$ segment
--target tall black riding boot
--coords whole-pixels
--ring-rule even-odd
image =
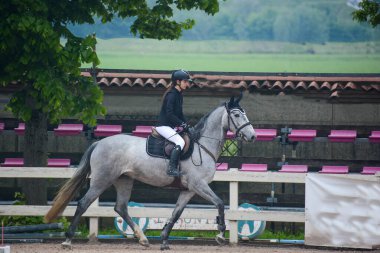
[[[181,152],[181,148],[178,144],[172,151],[170,158],[169,165],[167,172],[167,174],[168,176],[179,177],[180,175],[178,164],[179,158]]]

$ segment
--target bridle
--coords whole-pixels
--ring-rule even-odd
[[[232,111],[235,110],[239,110],[244,116],[245,114],[244,109],[238,108],[229,109],[227,103],[225,103],[225,108],[227,112],[228,116],[228,130],[231,131],[230,125],[231,126],[230,122],[232,122],[232,123],[236,130],[235,135],[236,136],[238,136],[239,132],[244,128],[247,126],[253,125],[249,122],[249,121],[243,124],[239,127],[237,125],[233,119],[231,115]],[[212,152],[207,149],[204,145],[200,144],[198,140],[194,141],[197,143],[199,147],[203,149],[214,161],[216,164],[217,160],[216,158],[212,153]],[[205,136],[201,136],[199,137],[211,138],[209,139],[215,139],[213,138]],[[220,141],[218,142],[221,143],[221,140],[217,139],[214,140]],[[202,156],[201,158],[201,165],[202,163]],[[195,166],[194,162],[193,163]]]
[[[232,131],[231,130],[231,123],[230,123],[231,121],[236,130],[235,135],[235,136],[239,136],[239,132],[244,128],[248,126],[253,125],[249,121],[244,124],[242,124],[239,128],[233,119],[231,115],[231,112],[235,110],[237,110],[243,114],[244,116],[245,114],[244,109],[238,108],[229,109],[227,103],[225,103],[225,107],[227,111],[228,117],[228,130]]]

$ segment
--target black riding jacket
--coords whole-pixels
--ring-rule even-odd
[[[169,126],[173,128],[177,126],[180,126],[182,123],[186,122],[185,118],[183,114],[182,106],[183,102],[183,97],[182,93],[177,90],[177,89],[173,87],[165,96],[161,109],[157,126]]]

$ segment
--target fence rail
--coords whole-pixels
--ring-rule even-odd
[[[230,234],[230,243],[238,243],[238,233],[237,220],[255,220],[285,222],[305,222],[305,213],[296,211],[262,211],[258,212],[245,210],[238,210],[238,182],[271,182],[294,183],[304,183],[308,173],[294,173],[268,172],[243,172],[233,168],[228,171],[217,171],[214,177],[214,181],[220,181],[229,182],[230,196],[230,209],[226,210],[225,215],[226,220],[229,220]],[[1,167],[0,178],[70,178],[73,174],[76,168],[19,167]],[[51,206],[26,206],[0,205],[0,216],[7,216],[11,215],[18,216],[44,216]],[[116,217],[117,215],[112,207],[100,206],[97,200],[88,209],[83,216],[90,217],[90,235],[98,235],[98,217]],[[157,208],[149,207],[139,208],[130,207],[129,212],[132,217],[167,218],[171,217],[172,208]],[[184,218],[201,218],[214,219],[217,215],[217,209],[199,209],[185,209],[181,217]],[[369,181],[380,181],[379,173],[372,175],[364,175],[352,173],[343,175],[334,175],[336,176]],[[76,207],[69,205],[63,213],[63,216],[73,216],[75,211]]]

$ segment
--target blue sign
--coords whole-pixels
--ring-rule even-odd
[[[252,239],[257,237],[262,234],[265,229],[266,225],[266,221],[259,221],[246,220],[242,221],[238,221],[238,234],[239,238],[248,239]],[[258,207],[254,205],[248,203],[244,203],[240,205],[238,209],[241,210],[245,210],[260,211],[262,210]]]

